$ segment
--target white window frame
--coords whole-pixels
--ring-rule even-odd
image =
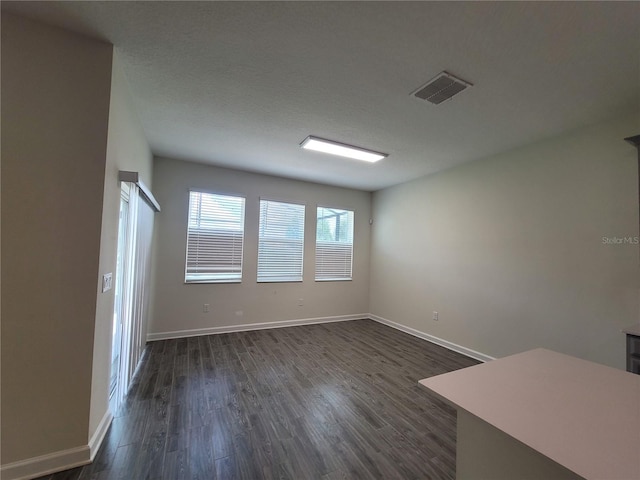
[[[185,252],[185,284],[216,283],[240,283],[242,279],[246,210],[246,197],[241,195],[194,189],[190,189],[187,214],[187,230]],[[241,216],[234,221],[241,229],[228,228],[229,232],[236,232],[230,234],[233,244],[230,250],[229,267],[225,269],[224,266],[209,267],[209,269],[219,269],[219,272],[206,271],[197,272],[198,267],[189,267],[190,257],[190,240],[192,245],[200,240],[200,236],[204,238],[208,235],[215,235],[211,232],[217,231],[220,236],[222,231],[227,229],[202,228],[203,215],[199,213],[197,218],[200,228],[191,226],[192,216],[192,194],[209,195],[223,199],[230,198],[241,201]],[[220,248],[219,244],[209,248]],[[221,221],[214,218],[211,222]],[[203,254],[206,260],[206,250]],[[202,268],[207,271],[207,266]],[[223,249],[228,247],[222,246]]]
[[[257,283],[302,282],[304,274],[305,230],[306,207],[304,203],[281,200],[275,200],[271,198],[260,198],[258,228]],[[264,232],[269,226],[263,224],[264,216],[263,208],[264,204],[279,204],[302,208],[302,216],[300,228],[301,238],[297,239],[290,239],[283,236],[266,236]],[[268,243],[279,243],[281,248],[280,255],[288,250],[291,251],[285,257],[290,264],[291,269],[287,272],[286,264],[281,266],[281,271],[278,271],[278,254],[269,250]],[[274,226],[274,232],[278,233],[279,226]],[[281,244],[291,244],[288,249]],[[272,217],[270,221],[274,222],[278,219]]]
[[[353,263],[355,236],[355,210],[342,207],[337,207],[318,204],[316,207],[316,223],[315,236],[316,240],[315,253],[315,281],[320,282],[343,281],[353,281]],[[318,220],[319,209],[334,210],[351,214],[351,222],[350,243],[337,241],[319,241],[318,236],[320,224]],[[340,262],[335,259],[327,261],[327,257],[331,250],[338,253],[333,256],[341,257],[348,258],[348,269],[344,260],[340,266]],[[348,249],[348,257],[346,252]]]

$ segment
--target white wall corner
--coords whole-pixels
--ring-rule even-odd
[[[104,439],[113,419],[113,415],[108,409],[95,431],[91,437],[88,445],[90,452],[90,461],[93,461],[97,453],[101,446]]]
[[[4,480],[26,480],[35,478],[56,472],[73,468],[87,464],[91,462],[89,445],[85,445],[80,447],[64,450],[3,465],[0,468],[0,477]]]
[[[147,334],[147,341],[153,341],[188,337],[217,334],[257,330],[307,325],[314,324],[338,322],[363,319],[369,319],[369,313],[324,317],[311,318],[259,323],[215,327],[154,333]]]
[[[494,360],[496,358],[485,354],[459,345],[429,334],[420,331],[395,322],[373,314],[369,314],[367,318],[401,331],[451,350],[471,358],[484,362]]]

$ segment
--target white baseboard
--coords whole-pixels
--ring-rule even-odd
[[[266,329],[298,326],[314,324],[338,322],[370,318],[369,314],[363,313],[364,314],[347,315],[301,319],[271,322],[257,323],[237,325],[213,327],[165,332],[151,333],[147,334],[147,341],[153,341],[207,335],[237,332]]]
[[[113,416],[109,409],[107,409],[97,428],[91,437],[89,441],[88,445],[90,452],[90,461],[93,461],[101,445],[110,426],[113,419]]]
[[[495,357],[490,356],[445,340],[440,338],[403,325],[373,314],[369,314],[368,318],[382,324],[386,325],[414,336],[449,349],[456,352],[483,362],[487,362],[495,359]]]
[[[147,334],[147,341],[152,341],[208,335],[266,329],[325,323],[338,322],[362,319],[370,319],[422,339],[483,362],[494,360],[495,358],[490,356],[434,336],[403,325],[373,314],[362,314],[348,315],[269,322],[215,327],[155,333]]]
[[[89,446],[83,446],[74,448],[32,458],[3,465],[0,468],[0,477],[4,480],[26,480],[35,478],[56,472],[85,465],[91,462]]]
[[[102,443],[113,418],[111,412],[107,411],[98,426],[87,445],[27,459],[3,465],[0,468],[0,478],[3,480],[27,480],[73,468],[88,464],[92,462]]]

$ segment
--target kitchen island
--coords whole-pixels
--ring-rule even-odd
[[[537,349],[422,380],[418,382],[456,408],[458,415],[457,456],[456,467],[458,480],[575,479],[640,480],[640,376],[544,349]]]

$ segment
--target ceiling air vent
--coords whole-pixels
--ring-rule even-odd
[[[437,105],[451,98],[472,85],[472,84],[456,77],[445,71],[443,71],[413,93],[412,95],[436,105]]]

